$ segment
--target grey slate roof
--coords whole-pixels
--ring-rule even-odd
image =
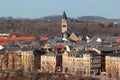
[[[62,54],[55,54],[54,52],[51,52],[46,54],[42,55],[44,56],[58,56]]]
[[[99,56],[101,55],[94,51],[89,51],[81,50],[83,51],[79,51],[77,54],[78,58],[79,56],[83,56],[83,54],[89,54],[93,57]]]
[[[97,47],[98,50],[103,51],[113,51],[117,49],[118,48],[112,47]]]
[[[5,45],[5,50],[20,50],[22,48],[18,45],[7,45],[6,47]]]

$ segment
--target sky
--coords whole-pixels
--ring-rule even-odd
[[[6,17],[23,18],[38,18],[46,16],[57,15],[62,15],[63,11],[65,11],[67,15],[67,16],[75,18],[82,16],[100,16],[108,18],[120,18],[120,0],[0,0],[0,17]]]

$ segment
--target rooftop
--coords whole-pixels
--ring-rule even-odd
[[[54,52],[51,52],[46,54],[42,55],[44,56],[58,56],[62,54],[55,54]]]
[[[97,47],[98,50],[103,51],[113,51],[117,49],[118,48],[112,47]]]
[[[81,50],[83,51],[79,51],[77,54],[77,56],[83,56],[85,54],[89,54],[93,57],[99,56],[101,55],[94,51],[89,51]]]

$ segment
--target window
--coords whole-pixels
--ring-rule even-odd
[[[86,61],[89,62],[89,60]]]
[[[68,68],[65,68],[65,72],[68,72]]]
[[[45,64],[44,60],[42,63],[43,64]]]
[[[66,27],[66,25],[63,25],[63,27]]]
[[[55,64],[55,62],[52,63]]]
[[[46,64],[49,64],[49,61],[46,61]]]
[[[43,69],[44,69],[43,65],[42,68]]]

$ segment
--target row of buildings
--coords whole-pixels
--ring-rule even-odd
[[[82,75],[87,76],[96,75],[100,75],[101,73],[105,73],[105,75],[110,76],[110,75],[114,76],[118,76],[120,73],[120,66],[119,68],[120,62],[120,53],[117,51],[120,51],[116,48],[110,47],[100,47],[98,48],[86,48],[79,50],[74,50],[68,51],[66,50],[64,51],[60,54],[52,52],[42,55],[41,56],[41,71],[43,72],[47,72],[52,73],[59,72],[71,74],[75,74],[81,72]],[[118,52],[115,52],[116,51]]]
[[[76,74],[80,74],[84,76],[93,76],[103,74],[104,76],[113,77],[120,77],[120,49],[119,43],[116,42],[117,37],[102,37],[102,39],[98,37],[99,38],[95,37],[93,38],[86,36],[85,37],[80,35],[80,33],[68,32],[67,27],[67,17],[65,12],[64,11],[62,19],[61,30],[62,34],[61,37],[56,37],[53,39],[43,38],[43,40],[40,38],[35,40],[35,38],[33,37],[20,37],[12,36],[11,38],[8,38],[4,41],[8,41],[8,39],[9,39],[9,43],[6,45],[1,46],[0,51],[0,69],[3,70],[18,70],[20,69],[24,71],[24,72],[28,72],[47,73],[54,73],[67,74],[71,74],[75,75]],[[1,39],[3,39],[3,37],[0,38]]]
[[[120,57],[119,48],[107,47],[101,47],[93,48],[89,47],[85,48],[75,47],[77,48],[71,48],[67,46],[61,46],[60,48],[60,45],[53,47],[49,45],[42,46],[40,50],[27,48],[21,48],[20,46],[10,45],[12,46],[8,46],[4,49],[0,51],[0,68],[3,70],[7,70],[5,69],[12,70],[17,70],[21,69],[25,72],[30,72],[37,71],[41,73],[56,73],[75,74],[81,72],[82,75],[86,76],[95,75],[99,75],[103,72],[108,76],[112,75],[113,76],[120,76]],[[45,47],[46,46],[48,47]]]

